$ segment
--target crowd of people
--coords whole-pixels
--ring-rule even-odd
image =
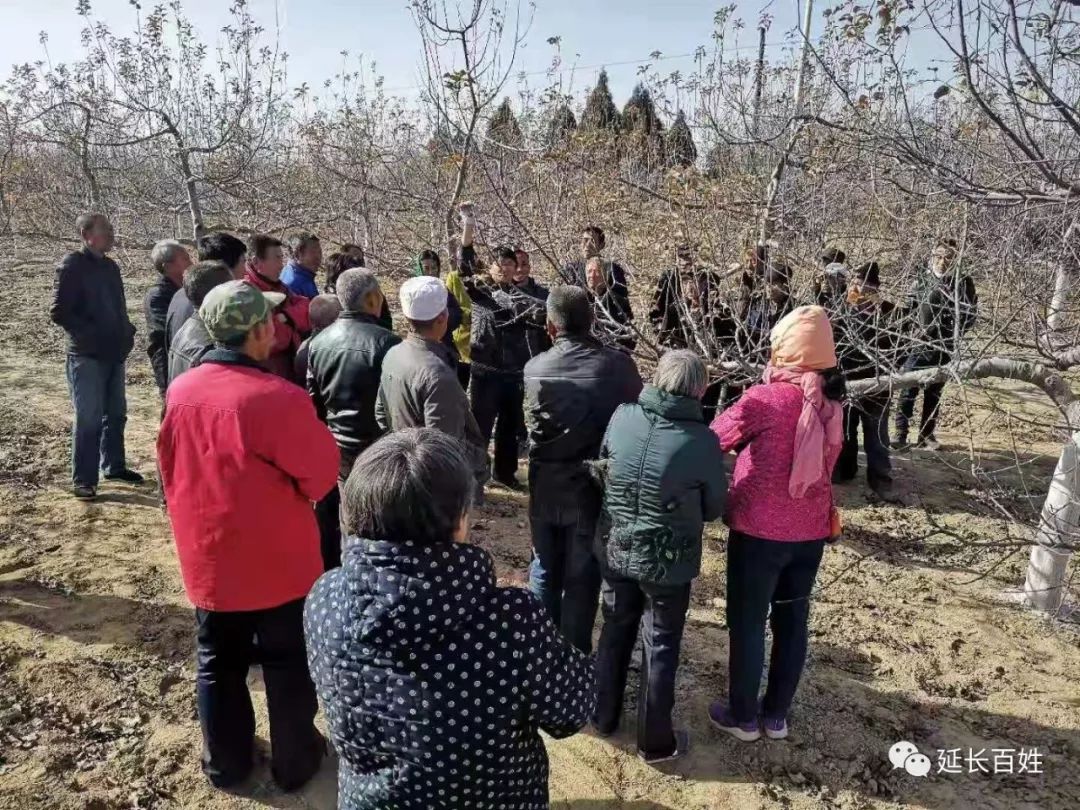
[[[740,740],[783,739],[806,656],[811,594],[826,545],[841,536],[832,484],[856,476],[861,424],[871,490],[893,498],[890,448],[907,446],[918,388],[901,392],[894,444],[888,440],[890,393],[848,397],[845,381],[948,363],[976,316],[977,298],[952,241],[939,242],[907,301],[894,305],[880,295],[881,268],[872,261],[852,269],[839,249],[825,252],[810,301],[801,306],[792,293],[793,273],[765,244],[750,252],[732,292],[719,271],[699,267],[689,246],[679,247],[674,268],[662,274],[647,318],[662,352],[646,383],[632,353],[641,342],[623,266],[604,257],[605,234],[593,225],[581,231],[581,257],[558,270],[561,283],[548,290],[534,279],[526,250],[503,246],[480,258],[475,212],[464,204],[459,254],[448,269],[436,251],[421,252],[397,294],[404,335],[397,333],[382,286],[358,245],[344,245],[324,262],[319,237],[304,231],[283,242],[269,235],[212,234],[199,240],[197,263],[180,242],[161,241],[150,254],[160,277],[145,298],[148,353],[163,404],[157,449],[160,482],[187,594],[196,609],[197,693],[205,775],[217,787],[242,786],[253,768],[254,714],[245,678],[251,665],[261,664],[270,719],[272,776],[283,790],[297,790],[318,771],[328,745],[313,723],[320,702],[339,761],[339,807],[547,807],[547,759],[538,731],[565,737],[587,726],[604,738],[622,726],[624,694],[638,637],[643,649],[635,729],[639,756],[652,765],[685,755],[690,737],[674,724],[676,679],[692,581],[700,574],[704,525],[722,518],[728,527],[726,609],[730,643],[727,694],[708,709],[712,725]],[[84,246],[59,265],[52,317],[69,335],[67,371],[74,409],[72,478],[76,498],[94,499],[100,478],[141,483],[124,456],[125,364],[134,342],[108,218],[90,213],[76,222]],[[491,556],[469,541],[473,512],[491,486],[527,493],[532,554],[527,589],[497,587]],[[716,348],[764,372],[757,381],[718,373],[702,357]],[[926,387],[917,442],[932,448],[941,386]],[[773,632],[768,681],[760,700],[767,623]],[[527,480],[517,479],[520,449],[527,449]]]

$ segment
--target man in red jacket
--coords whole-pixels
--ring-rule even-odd
[[[230,281],[211,290],[198,312],[215,345],[199,366],[177,378],[168,389],[165,416],[158,438],[158,459],[185,588],[197,612],[197,700],[204,741],[203,768],[213,786],[225,788],[243,782],[251,771],[255,725],[246,679],[250,664],[261,663],[270,719],[273,778],[283,790],[296,790],[315,775],[325,751],[325,743],[314,727],[317,700],[307,668],[302,623],[303,600],[323,569],[313,505],[335,486],[340,458],[332,434],[317,418],[306,391],[270,373],[263,365],[274,348],[274,308],[282,303],[282,295],[262,292],[242,281]]]
[[[275,374],[303,386],[305,379],[294,379],[295,356],[303,340],[310,335],[309,299],[295,294],[281,281],[284,262],[282,242],[268,235],[256,234],[248,241],[248,264],[244,277],[245,281],[260,290],[279,294],[274,317],[275,324],[274,343],[266,365]]]

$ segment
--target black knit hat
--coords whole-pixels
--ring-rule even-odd
[[[867,286],[880,287],[880,269],[877,262],[872,261],[864,264],[856,268],[853,272],[854,277]]]

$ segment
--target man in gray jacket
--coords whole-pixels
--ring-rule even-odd
[[[405,340],[388,351],[383,361],[378,399],[376,405],[376,419],[380,430],[385,433],[403,429],[425,427],[437,429],[462,441],[465,446],[481,492],[489,472],[486,445],[471,411],[468,399],[453,367],[445,344],[441,342],[449,323],[447,288],[441,279],[429,276],[418,276],[408,280],[401,286],[399,294],[402,312],[410,324],[411,333]]]

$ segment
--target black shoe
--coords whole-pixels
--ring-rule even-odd
[[[675,744],[675,748],[671,753],[665,754],[649,754],[643,751],[639,750],[637,755],[647,764],[654,765],[675,760],[684,756],[689,751],[689,735],[687,731],[683,730],[674,730]]]
[[[876,482],[869,485],[871,490],[877,498],[886,503],[893,504],[903,504],[902,500],[897,494],[891,481],[885,482]]]
[[[890,443],[891,450],[902,451],[910,450],[912,445],[908,441],[906,438],[898,438]]]
[[[932,434],[920,439],[919,446],[929,451],[934,452],[941,450],[941,445],[933,434]]]
[[[133,484],[142,484],[145,480],[143,476],[137,472],[126,468],[116,473],[108,473],[104,476],[106,480],[117,481]]]
[[[75,485],[73,488],[73,494],[76,499],[89,501],[96,498],[96,488],[88,485]]]

